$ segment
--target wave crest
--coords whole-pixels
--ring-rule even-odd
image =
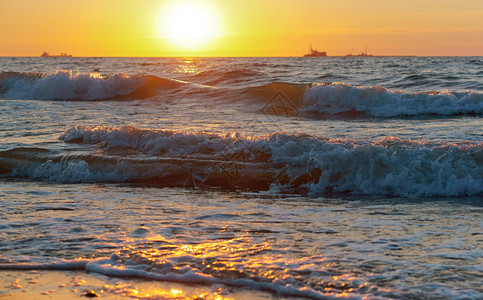
[[[98,73],[91,73],[87,74],[79,73],[75,74],[71,71],[66,71],[60,70],[52,74],[4,72],[0,74],[0,91],[3,97],[9,99],[42,100],[115,100],[147,98],[154,95],[160,90],[173,88],[183,84],[179,82],[154,76],[131,76],[124,74],[114,74],[104,76]]]
[[[327,139],[301,134],[273,133],[267,136],[245,137],[236,134],[225,135],[144,129],[133,127],[89,127],[77,126],[66,131],[59,138],[67,142],[99,145],[103,152],[90,154],[60,153],[39,149],[18,148],[0,152],[0,168],[2,176],[19,177],[66,182],[128,182],[152,184],[163,186],[212,186],[233,189],[268,190],[307,194],[321,194],[337,192],[373,195],[377,194],[409,197],[418,196],[450,196],[475,195],[483,193],[483,142],[450,143],[442,142],[412,141],[389,137],[378,141],[358,140],[339,140]]]
[[[321,84],[314,86],[303,95],[304,111],[308,112],[337,114],[351,112],[358,112],[377,117],[411,116],[432,114],[437,115],[483,114],[483,94],[475,92],[440,92],[418,93],[407,93],[400,91],[395,92],[379,86],[367,87],[357,87],[342,83],[332,83],[328,84]]]

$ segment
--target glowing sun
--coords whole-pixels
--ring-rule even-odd
[[[162,37],[171,41],[180,47],[187,48],[193,48],[202,46],[216,37],[221,36],[221,26],[219,16],[215,8],[206,2],[196,1],[174,1],[169,3],[162,9],[158,26]]]

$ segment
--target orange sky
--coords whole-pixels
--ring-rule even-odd
[[[160,17],[169,0],[14,0],[0,0],[0,56],[38,56],[44,51],[55,53],[66,52],[78,56],[299,56],[306,53],[310,44],[319,50],[327,51],[329,55],[343,55],[351,52],[360,53],[367,44],[370,55],[483,55],[483,1],[479,0],[364,0],[243,0],[186,0],[193,2],[200,2],[216,9],[221,29],[219,34],[204,45],[194,49],[185,48],[162,36],[160,32]]]

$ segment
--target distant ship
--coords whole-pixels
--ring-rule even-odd
[[[347,57],[371,57],[374,55],[369,55],[367,52],[367,45],[365,48],[365,51],[359,54],[354,55],[352,54],[353,50],[350,54],[344,55]]]
[[[43,52],[41,56],[42,57],[72,57],[72,55],[64,53],[60,53],[59,55],[52,55],[47,52]]]
[[[311,44],[309,51],[309,53],[304,55],[304,57],[326,57],[327,55],[327,53],[325,52],[320,52],[316,50],[313,49]]]

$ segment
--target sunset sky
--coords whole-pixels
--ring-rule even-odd
[[[360,53],[367,44],[370,55],[483,55],[483,0],[400,0],[340,0],[336,1],[316,0],[180,0],[176,1],[164,0],[68,0],[0,0],[0,56],[38,56],[44,51],[55,53],[65,52],[78,56],[300,56],[307,52],[310,44],[318,50],[327,51],[329,55],[344,55],[351,52]],[[184,11],[190,20],[182,20]]]

